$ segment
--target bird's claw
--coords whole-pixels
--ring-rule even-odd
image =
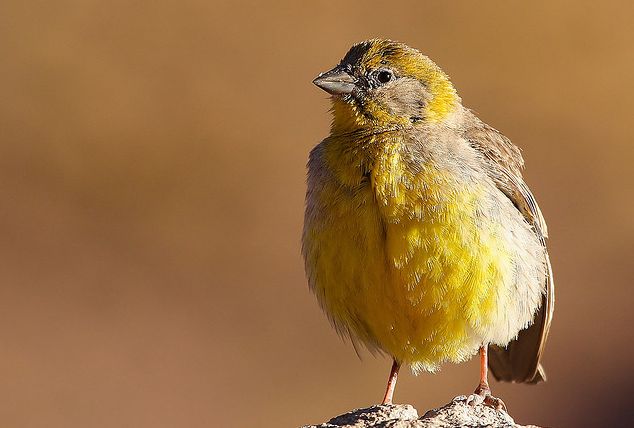
[[[505,403],[499,398],[492,396],[489,388],[485,386],[481,385],[474,391],[474,393],[468,396],[466,401],[468,405],[472,406],[476,406],[480,404],[483,404],[496,410],[502,410],[506,412],[507,410]]]
[[[489,394],[484,397],[484,401],[483,404],[492,408],[496,410],[501,410],[505,412],[507,412],[507,408],[504,402],[499,398],[493,396]]]
[[[484,402],[484,396],[482,396],[478,394],[472,394],[466,397],[466,404],[470,406],[474,407]]]

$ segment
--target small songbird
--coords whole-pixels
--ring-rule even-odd
[[[518,148],[496,130],[481,121],[463,105],[447,75],[433,62],[417,50],[395,41],[374,39],[354,45],[335,68],[319,75],[313,83],[331,95],[333,119],[329,136],[311,151],[308,163],[307,193],[302,248],[309,285],[337,331],[351,340],[356,349],[359,343],[390,356],[394,360],[382,403],[391,403],[399,367],[409,365],[414,373],[436,371],[443,362],[462,362],[480,351],[480,382],[470,400],[503,409],[505,403],[491,395],[487,378],[488,366],[497,380],[530,383],[546,380],[540,364],[554,309],[554,285],[545,241],[547,230],[540,209],[520,174],[524,162]]]

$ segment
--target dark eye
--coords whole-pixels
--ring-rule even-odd
[[[381,70],[377,72],[376,77],[377,81],[382,84],[388,83],[388,82],[392,80],[394,76],[393,75],[391,71],[387,70]]]

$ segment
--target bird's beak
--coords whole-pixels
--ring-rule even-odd
[[[355,88],[356,79],[352,76],[338,67],[332,68],[332,70],[319,74],[319,76],[313,80],[313,83],[320,88],[332,95],[343,95],[352,93]]]

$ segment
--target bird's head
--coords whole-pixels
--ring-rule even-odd
[[[333,96],[333,133],[341,133],[364,129],[376,130],[399,127],[420,123],[432,124],[442,121],[460,104],[460,99],[446,74],[431,60],[417,50],[400,43],[389,40],[373,39],[354,45],[339,64],[331,70],[321,74],[312,82]]]

